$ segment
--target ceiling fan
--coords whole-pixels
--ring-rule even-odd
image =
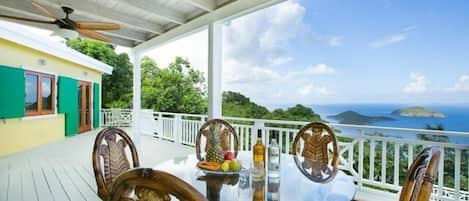
[[[97,40],[106,42],[110,42],[112,39],[96,31],[97,30],[120,30],[120,25],[115,23],[105,22],[79,21],[75,21],[69,18],[69,16],[74,10],[69,7],[63,6],[62,9],[65,14],[65,18],[61,18],[57,15],[55,13],[51,12],[37,2],[32,1],[32,5],[38,10],[45,15],[55,20],[51,21],[42,20],[13,16],[4,15],[0,14],[0,17],[30,22],[48,24],[52,24],[57,25],[59,29],[57,29],[53,34],[66,38],[76,38],[79,34],[86,37]]]

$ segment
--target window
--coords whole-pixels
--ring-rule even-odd
[[[29,71],[27,71],[25,77],[25,110],[27,116],[40,115],[49,114],[53,114],[55,110],[55,103],[54,99],[55,95],[55,77],[52,75]]]

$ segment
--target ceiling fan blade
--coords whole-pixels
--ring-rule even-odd
[[[16,20],[18,20],[32,22],[38,23],[51,24],[55,24],[55,21],[49,21],[33,19],[20,17],[13,16],[1,15],[0,13],[0,17],[2,18],[6,18]]]
[[[37,9],[47,16],[59,21],[60,21],[65,24],[67,24],[66,22],[62,20],[59,16],[54,13],[51,12],[44,7],[38,3],[34,1],[32,1],[32,5]]]
[[[89,38],[94,39],[105,42],[111,42],[111,38],[110,38],[99,33],[95,31],[89,30],[80,29],[76,29],[76,31],[80,33],[82,35]]]
[[[82,21],[81,21],[77,21],[76,23],[76,27],[80,29],[99,30],[118,30],[120,29],[120,25],[115,23],[103,22]]]

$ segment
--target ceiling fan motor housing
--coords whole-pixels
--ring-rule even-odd
[[[60,28],[74,30],[76,29],[76,23],[72,20],[69,18],[69,14],[73,13],[74,9],[71,8],[66,6],[61,7],[66,14],[66,17],[61,19],[62,20],[56,20],[56,23]]]

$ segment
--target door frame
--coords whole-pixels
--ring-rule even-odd
[[[78,133],[82,133],[88,131],[90,131],[92,127],[92,114],[93,110],[92,97],[92,83],[90,82],[78,80],[78,85],[85,86],[82,90],[81,94],[77,94],[81,100],[81,105],[78,106],[81,108],[81,113],[79,108],[79,119],[81,119],[82,120],[78,122]],[[88,117],[89,123],[87,124],[82,122],[86,122],[86,86],[90,87],[89,88],[88,101],[88,109],[89,107]],[[79,123],[81,122],[82,124]]]

